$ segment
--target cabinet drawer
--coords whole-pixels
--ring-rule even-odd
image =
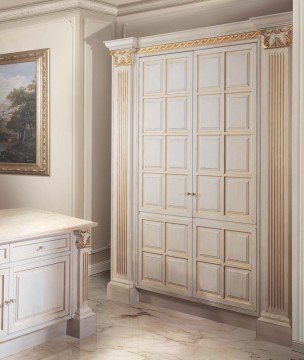
[[[0,264],[7,263],[9,260],[9,245],[4,245],[0,246]]]
[[[51,254],[52,254],[70,250],[70,237],[66,235],[58,236],[50,238],[41,239],[37,239],[29,241],[21,242],[15,244],[11,244],[10,249],[11,257],[11,261],[16,261],[21,260],[38,257]]]

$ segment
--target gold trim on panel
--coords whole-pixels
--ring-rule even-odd
[[[261,35],[261,31],[250,31],[252,32],[247,32],[234,34],[224,35],[213,37],[185,41],[172,43],[162,44],[151,46],[140,48],[137,53],[147,53],[163,51],[174,49],[186,48],[195,47],[206,45],[210,45],[219,44],[227,42],[231,42],[243,40],[256,39]]]
[[[128,191],[127,181],[128,171],[128,93],[129,79],[127,70],[122,70],[118,72],[118,87],[117,110],[118,117],[117,120],[117,137],[118,148],[117,157],[117,221],[117,274],[123,276],[127,276],[128,239],[127,227],[128,228],[127,222],[128,220],[127,214],[128,198],[127,190]]]
[[[284,197],[285,181],[285,153],[284,116],[285,110],[284,106],[285,92],[285,54],[282,52],[277,52],[269,55],[269,200],[269,239],[268,250],[269,254],[268,265],[268,311],[278,313],[283,315],[288,313],[288,305],[285,301],[286,287],[289,285],[285,283],[285,274],[287,270],[285,261],[286,257],[286,243],[288,240],[285,235],[286,217],[284,209],[286,205]]]
[[[263,44],[265,49],[270,49],[288,47],[291,45],[292,41],[292,28],[290,25],[289,27],[277,28],[269,29],[262,31],[263,39]]]

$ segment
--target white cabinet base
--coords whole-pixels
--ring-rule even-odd
[[[39,330],[17,338],[13,339],[2,344],[1,345],[0,360],[6,357],[44,343],[47,341],[51,341],[62,336],[66,336],[67,321],[62,321],[54,325]]]
[[[139,300],[139,293],[137,289],[134,286],[118,282],[112,280],[107,286],[107,298],[110,300],[116,301],[128,304],[134,304],[138,302]]]

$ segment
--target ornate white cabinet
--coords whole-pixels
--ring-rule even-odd
[[[113,40],[105,43],[110,50],[113,59],[112,218],[112,246],[111,281],[108,286],[108,298],[130,303],[138,300],[142,291],[151,291],[238,312],[259,318],[258,327],[263,337],[272,332],[271,324],[280,326],[288,339],[290,335],[290,288],[287,281],[290,271],[289,186],[289,66],[291,36],[290,13],[270,17],[253,19],[246,22],[137,39],[133,38]]]
[[[30,209],[12,209],[8,210],[0,210],[0,359],[25,349],[66,334],[79,338],[90,335],[96,330],[96,316],[88,306],[88,253],[90,246],[90,228],[97,225],[92,222],[52,213]]]

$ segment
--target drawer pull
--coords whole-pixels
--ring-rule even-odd
[[[43,246],[39,246],[37,249],[38,252],[44,251],[48,250]]]

